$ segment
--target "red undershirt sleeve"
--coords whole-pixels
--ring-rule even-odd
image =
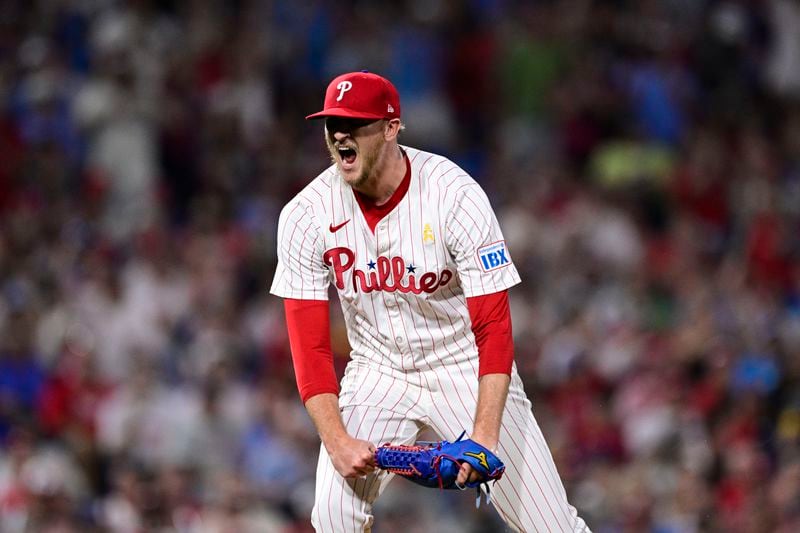
[[[334,366],[330,337],[330,323],[328,301],[291,299],[285,298],[284,303],[286,321],[297,385],[303,403],[313,396],[323,393],[338,394],[339,388]]]
[[[479,355],[479,378],[485,374],[502,373],[510,375],[513,361],[514,352],[511,321],[507,290],[495,293],[467,298],[467,302],[469,313],[472,323],[472,330],[475,337]]]

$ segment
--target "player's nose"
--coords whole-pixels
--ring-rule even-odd
[[[328,117],[325,121],[325,125],[327,130],[331,135],[342,134],[348,134],[352,128],[350,123],[346,120],[336,117]]]
[[[351,135],[347,132],[343,131],[332,131],[331,133],[335,141],[340,142],[341,142],[349,137]]]

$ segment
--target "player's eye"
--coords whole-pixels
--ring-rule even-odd
[[[328,117],[325,122],[326,128],[330,133],[340,132],[345,133],[350,133],[358,129],[373,123],[376,120],[352,119],[336,117]]]

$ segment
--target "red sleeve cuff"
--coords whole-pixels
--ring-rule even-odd
[[[339,394],[339,388],[334,366],[330,337],[330,323],[328,301],[310,300],[284,299],[284,306],[291,350],[298,390],[303,403],[317,394],[328,393]]]
[[[514,352],[512,330],[507,290],[495,293],[467,298],[467,303],[472,324],[472,330],[475,337],[479,355],[479,377],[488,374],[496,373],[511,374]]]

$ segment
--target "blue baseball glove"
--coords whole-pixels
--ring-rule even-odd
[[[437,487],[441,489],[463,489],[467,487],[478,487],[478,498],[480,498],[480,486],[485,484],[489,495],[488,484],[492,480],[496,481],[502,477],[505,467],[503,463],[493,452],[470,439],[462,440],[465,432],[455,441],[419,442],[414,445],[398,445],[384,444],[376,449],[375,458],[378,467],[402,476],[411,481],[426,487]],[[458,486],[456,481],[461,465],[465,462],[469,463],[480,478],[463,486]]]

